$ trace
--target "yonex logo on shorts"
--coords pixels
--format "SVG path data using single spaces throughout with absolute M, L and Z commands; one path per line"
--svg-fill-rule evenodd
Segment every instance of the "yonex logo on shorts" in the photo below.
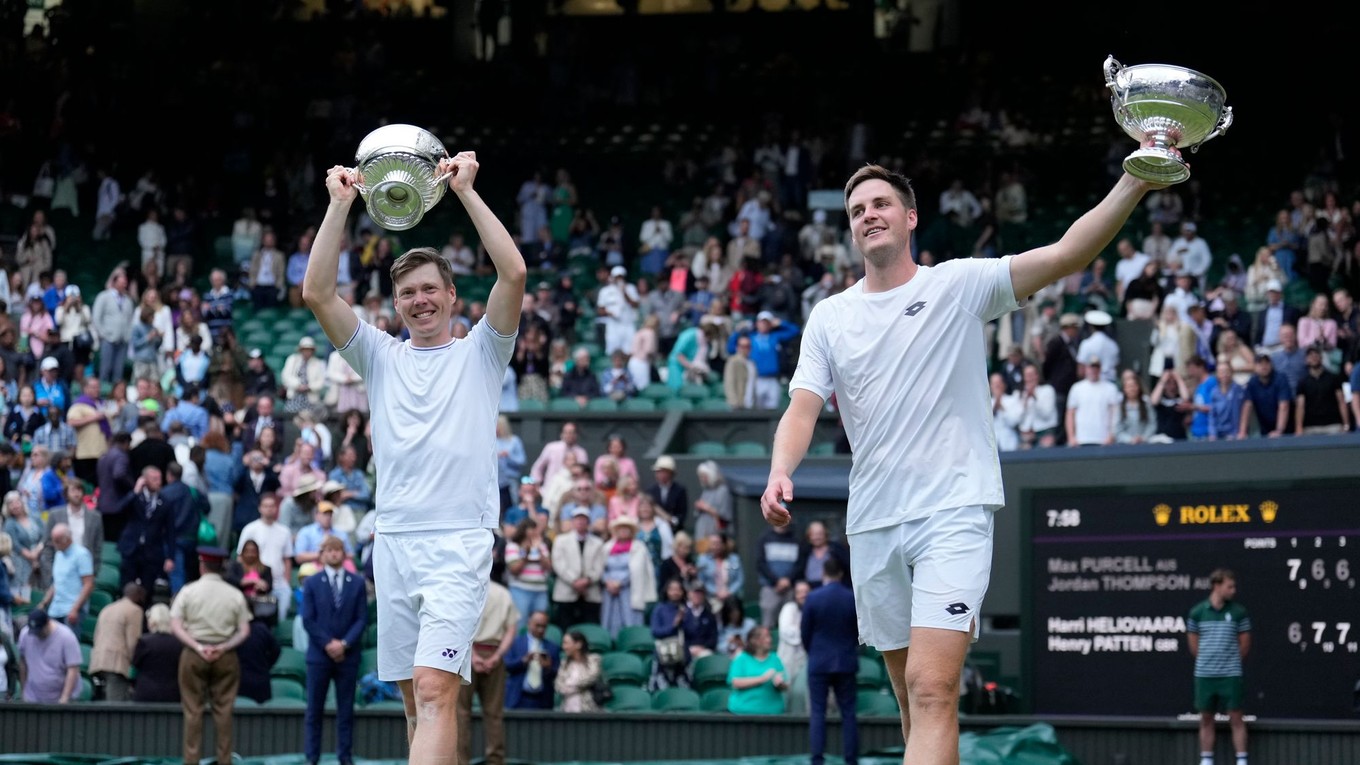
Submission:
M 950 614 L 955 616 L 965 614 L 970 610 L 968 606 L 961 602 L 957 602 L 946 607 L 946 611 Z
M 440 654 L 445 658 L 452 659 L 456 657 L 457 651 L 453 649 L 444 649 Z

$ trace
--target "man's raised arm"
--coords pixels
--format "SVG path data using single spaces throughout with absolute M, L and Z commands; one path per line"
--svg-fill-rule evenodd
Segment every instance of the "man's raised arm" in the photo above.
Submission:
M 527 275 L 526 264 L 511 235 L 474 189 L 473 183 L 479 166 L 474 152 L 461 152 L 452 158 L 441 161 L 440 172 L 451 172 L 449 187 L 463 204 L 497 272 L 497 280 L 491 290 L 487 301 L 485 317 L 492 328 L 501 335 L 513 335 L 518 329 Z
M 314 240 L 303 284 L 303 299 L 334 346 L 341 347 L 348 343 L 355 333 L 359 319 L 352 309 L 337 293 L 338 265 L 341 245 L 350 207 L 357 195 L 356 179 L 348 169 L 336 165 L 327 172 L 326 184 L 330 199 L 323 221 Z

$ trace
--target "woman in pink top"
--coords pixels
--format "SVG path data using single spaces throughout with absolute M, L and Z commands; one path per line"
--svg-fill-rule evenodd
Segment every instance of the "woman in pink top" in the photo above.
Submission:
M 602 486 L 606 484 L 608 477 L 604 471 L 604 464 L 611 459 L 617 464 L 617 479 L 621 479 L 626 475 L 630 475 L 636 480 L 639 476 L 635 461 L 627 455 L 627 443 L 621 435 L 613 434 L 608 437 L 606 453 L 599 456 L 594 465 L 594 483 Z
M 640 499 L 638 488 L 638 480 L 635 474 L 630 475 L 622 474 L 619 479 L 617 491 L 609 501 L 607 512 L 607 518 L 610 523 L 621 516 L 626 517 L 637 518 Z
M 1320 342 L 1324 351 L 1329 351 L 1337 347 L 1337 322 L 1328 317 L 1329 299 L 1325 294 L 1319 294 L 1314 297 L 1307 315 L 1297 321 L 1297 339 L 1300 347 L 1307 348 Z

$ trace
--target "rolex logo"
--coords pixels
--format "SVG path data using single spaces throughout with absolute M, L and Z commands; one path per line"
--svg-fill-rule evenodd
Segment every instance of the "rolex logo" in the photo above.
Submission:
M 1168 524 L 1172 513 L 1172 509 L 1169 505 L 1163 504 L 1158 504 L 1153 509 L 1154 518 L 1158 526 L 1164 526 Z
M 1275 520 L 1279 507 L 1277 503 L 1268 500 L 1261 503 L 1259 506 L 1260 515 L 1262 520 L 1267 523 L 1271 523 Z

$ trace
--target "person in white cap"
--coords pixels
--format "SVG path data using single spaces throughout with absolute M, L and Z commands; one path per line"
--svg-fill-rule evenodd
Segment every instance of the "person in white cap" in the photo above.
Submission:
M 1125 174 L 1101 203 L 1075 221 L 1056 243 L 996 259 L 955 259 L 936 266 L 919 266 L 911 257 L 911 237 L 918 224 L 915 195 L 906 177 L 872 164 L 856 171 L 845 185 L 845 196 L 854 244 L 864 257 L 865 277 L 852 287 L 817 304 L 805 325 L 798 366 L 790 385 L 791 401 L 775 435 L 768 485 L 760 501 L 765 519 L 775 525 L 789 524 L 795 494 L 793 473 L 805 455 L 826 402 L 834 394 L 854 457 L 846 527 L 861 639 L 883 653 L 902 714 L 906 761 L 916 765 L 955 765 L 959 762 L 957 701 L 964 658 L 979 628 L 979 611 L 990 579 L 993 515 L 1005 502 L 989 402 L 983 327 L 1019 306 L 1043 287 L 1086 268 L 1113 239 L 1153 185 Z
M 390 269 L 395 309 L 411 336 L 402 342 L 360 319 L 337 291 L 338 263 L 345 225 L 360 179 L 350 170 L 336 165 L 326 173 L 330 203 L 315 239 L 303 286 L 303 298 L 334 345 L 365 381 L 370 403 L 373 455 L 380 481 L 375 500 L 376 531 L 372 557 L 378 607 L 379 677 L 399 684 L 405 704 L 411 764 L 448 762 L 458 750 L 457 700 L 461 687 L 472 679 L 472 641 L 484 604 L 499 520 L 495 427 L 502 382 L 515 345 L 527 275 L 525 262 L 509 232 L 473 187 L 480 164 L 472 151 L 441 159 L 435 172 L 447 175 L 449 191 L 462 203 L 497 273 L 482 319 L 461 339 L 453 340 L 451 328 L 457 293 L 449 263 L 433 248 L 415 248 L 398 257 Z
M 606 355 L 610 355 L 616 350 L 621 350 L 627 353 L 631 352 L 632 338 L 636 329 L 640 299 L 637 289 L 627 281 L 628 272 L 624 266 L 615 266 L 611 269 L 609 283 L 602 286 L 598 292 L 596 306 L 597 320 L 603 324 L 605 336 L 604 341 Z
M 1120 355 L 1119 345 L 1110 335 L 1113 319 L 1106 311 L 1090 310 L 1085 313 L 1083 322 L 1091 328 L 1090 334 L 1078 345 L 1077 356 L 1080 363 L 1094 356 L 1100 358 L 1103 379 L 1113 383 L 1117 378 Z
M 1274 352 L 1282 347 L 1281 328 L 1286 325 L 1296 326 L 1301 311 L 1284 303 L 1282 284 L 1277 280 L 1271 280 L 1265 285 L 1266 305 L 1253 316 L 1251 341 L 1253 346 L 1263 348 L 1268 352 Z
M 743 338 L 750 340 L 750 359 L 757 369 L 754 391 L 754 409 L 777 409 L 780 405 L 782 360 L 784 352 L 784 345 L 799 334 L 800 328 L 793 323 L 781 321 L 772 311 L 762 310 L 757 314 L 754 330 L 747 328 L 729 335 L 727 351 L 729 356 L 737 355 L 738 342 Z

